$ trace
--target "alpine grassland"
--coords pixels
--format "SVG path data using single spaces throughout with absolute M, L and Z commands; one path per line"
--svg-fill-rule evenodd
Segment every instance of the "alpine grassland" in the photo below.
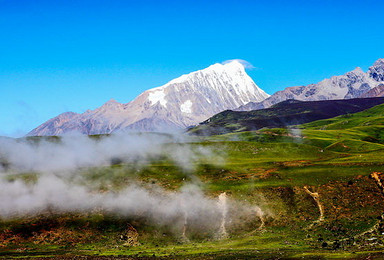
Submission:
M 167 205 L 174 195 L 190 186 L 198 190 L 202 198 L 195 203 L 217 206 L 219 215 L 211 220 L 211 215 L 203 211 L 196 216 L 186 214 L 168 216 L 161 211 L 142 208 L 142 212 L 131 214 L 100 207 L 90 208 L 61 208 L 57 210 L 51 205 L 32 215 L 2 216 L 0 226 L 1 249 L 0 258 L 47 258 L 68 259 L 72 256 L 79 255 L 93 259 L 109 259 L 131 257 L 142 259 L 157 257 L 169 259 L 187 259 L 310 258 L 317 259 L 340 258 L 362 259 L 383 257 L 384 241 L 383 228 L 384 198 L 380 185 L 382 178 L 380 173 L 384 172 L 384 104 L 361 112 L 284 128 L 275 128 L 208 136 L 192 136 L 181 143 L 175 141 L 166 143 L 162 150 L 163 154 L 154 154 L 144 162 L 138 159 L 116 158 L 102 165 L 77 167 L 66 183 L 84 186 L 93 194 L 117 194 L 132 185 L 150 190 L 149 194 L 165 198 L 156 206 L 177 210 Z M 2 167 L 7 170 L 5 178 L 8 183 L 21 182 L 30 187 L 37 183 L 41 175 L 39 171 L 13 171 L 11 163 L 2 158 Z M 187 167 L 180 166 L 186 155 L 184 148 L 195 152 Z M 225 210 L 221 211 L 219 199 L 225 193 Z M 176 159 L 169 156 L 168 151 L 175 151 L 182 158 Z M 27 142 L 40 143 L 42 138 L 34 137 Z M 92 136 L 94 140 L 108 139 L 110 136 Z M 52 138 L 43 142 L 61 142 L 59 138 Z M 134 199 L 140 201 L 142 195 L 139 191 Z M 186 199 L 192 200 L 195 193 Z M 162 214 L 162 218 L 157 218 L 156 214 Z M 193 203 L 185 206 L 194 207 Z

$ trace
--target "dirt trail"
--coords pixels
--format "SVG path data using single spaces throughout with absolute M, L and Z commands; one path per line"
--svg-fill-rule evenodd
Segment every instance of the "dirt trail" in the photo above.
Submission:
M 378 172 L 374 172 L 369 176 L 376 181 L 378 187 L 383 195 L 384 197 L 384 186 L 380 177 L 384 177 L 383 174 L 384 173 Z
M 308 187 L 309 186 L 304 186 L 304 190 L 313 198 L 317 205 L 319 209 L 320 215 L 318 219 L 311 224 L 308 228 L 310 228 L 315 224 L 322 222 L 324 219 L 324 210 L 323 206 L 320 201 L 320 197 L 318 192 L 311 192 Z

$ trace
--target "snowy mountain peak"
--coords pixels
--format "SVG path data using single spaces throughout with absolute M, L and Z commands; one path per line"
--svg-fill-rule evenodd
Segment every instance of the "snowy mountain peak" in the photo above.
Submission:
M 185 74 L 168 82 L 168 83 L 160 87 L 152 89 L 152 90 L 156 90 L 167 86 L 172 84 L 176 84 L 182 82 L 187 81 L 196 77 L 202 76 L 206 74 L 215 74 L 220 75 L 224 73 L 239 73 L 244 72 L 245 74 L 245 68 L 243 64 L 242 64 L 237 60 L 232 60 L 232 61 L 224 64 L 222 63 L 216 63 L 204 69 L 192 72 L 188 74 Z
M 214 64 L 217 65 L 221 65 L 224 70 L 241 71 L 245 71 L 245 65 L 239 60 L 231 60 L 226 62 Z
M 201 70 L 201 72 L 212 73 L 220 74 L 225 73 L 245 73 L 245 65 L 238 60 L 232 60 L 222 63 L 216 63 L 203 70 Z
M 365 73 L 360 67 L 356 67 L 355 69 L 349 72 L 347 72 L 347 74 L 350 73 L 351 74 L 352 73 L 356 75 L 360 74 L 364 74 Z
M 384 65 L 384 58 L 381 58 L 376 61 L 375 62 L 372 67 L 383 67 Z
M 122 104 L 112 99 L 100 107 L 72 117 L 65 120 L 55 120 L 60 124 L 51 125 L 49 121 L 30 132 L 29 135 L 52 135 L 63 134 L 69 131 L 77 131 L 84 134 L 100 134 L 126 130 L 147 131 L 160 131 L 167 129 L 183 128 L 200 123 L 215 114 L 228 109 L 234 109 L 251 101 L 260 102 L 269 96 L 255 84 L 245 71 L 245 65 L 237 59 L 229 62 L 214 64 L 204 69 L 180 76 L 164 85 L 145 91 L 129 103 Z
M 368 72 L 370 77 L 377 81 L 384 81 L 384 59 L 382 58 L 380 59 L 379 59 L 369 68 L 369 72 Z
M 154 106 L 158 104 L 166 108 L 168 102 L 166 93 L 170 91 L 169 88 L 175 88 L 176 91 L 180 90 L 181 86 L 186 83 L 193 85 L 199 83 L 201 88 L 212 87 L 216 88 L 219 91 L 234 91 L 241 95 L 250 95 L 257 96 L 257 99 L 262 100 L 269 96 L 265 92 L 258 88 L 251 78 L 247 74 L 245 71 L 245 64 L 239 60 L 233 60 L 223 63 L 216 63 L 204 69 L 189 73 L 181 76 L 168 82 L 168 83 L 162 86 L 151 89 L 142 94 L 146 95 L 150 103 L 150 106 Z M 219 81 L 221 80 L 225 80 L 225 82 L 232 82 L 235 84 L 214 84 L 214 81 Z
M 231 59 L 233 60 L 228 60 L 221 63 L 225 65 L 231 63 L 233 63 L 238 64 L 239 67 L 239 64 L 245 69 L 252 69 L 255 67 L 252 64 L 245 60 L 239 59 Z

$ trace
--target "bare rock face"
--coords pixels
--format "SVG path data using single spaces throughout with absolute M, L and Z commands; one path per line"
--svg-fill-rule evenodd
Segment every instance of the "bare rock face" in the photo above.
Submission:
M 359 97 L 364 98 L 380 97 L 384 97 L 384 84 L 381 84 L 374 88 L 373 88 Z
M 46 135 L 50 135 L 50 133 L 55 132 L 56 132 L 61 135 L 60 130 L 60 126 L 61 126 L 72 120 L 78 116 L 79 114 L 72 112 L 66 112 L 61 114 L 56 117 L 49 120 L 45 123 L 34 129 L 33 132 L 38 133 L 43 136 Z
M 300 86 L 290 87 L 277 92 L 261 102 L 251 102 L 236 109 L 238 111 L 247 111 L 267 108 L 273 105 L 286 100 L 291 99 L 306 101 L 331 100 L 336 99 L 346 99 L 363 97 L 363 95 L 372 89 L 384 83 L 384 59 L 379 59 L 369 69 L 367 73 L 358 68 L 343 75 L 339 76 L 334 76 L 328 79 L 326 79 L 316 84 L 312 84 L 305 86 Z
M 126 130 L 143 131 L 164 131 L 185 128 L 203 121 L 217 113 L 229 109 L 234 109 L 251 101 L 260 102 L 269 96 L 255 84 L 245 71 L 244 65 L 235 60 L 225 64 L 215 64 L 205 69 L 187 74 L 173 80 L 162 86 L 145 91 L 134 100 L 128 103 L 124 104 L 111 100 L 95 110 L 89 110 L 81 114 L 71 113 L 64 113 L 50 120 L 31 131 L 28 135 L 32 136 L 47 135 L 61 135 L 73 132 L 84 134 L 103 134 Z

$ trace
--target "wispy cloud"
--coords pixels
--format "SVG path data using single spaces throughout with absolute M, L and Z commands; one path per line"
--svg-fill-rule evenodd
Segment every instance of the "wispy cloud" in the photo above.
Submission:
M 245 69 L 256 69 L 256 67 L 255 67 L 249 62 L 245 60 L 241 59 L 229 59 L 231 60 L 227 60 L 223 62 L 222 63 L 222 64 L 226 64 L 236 61 L 243 65 Z

